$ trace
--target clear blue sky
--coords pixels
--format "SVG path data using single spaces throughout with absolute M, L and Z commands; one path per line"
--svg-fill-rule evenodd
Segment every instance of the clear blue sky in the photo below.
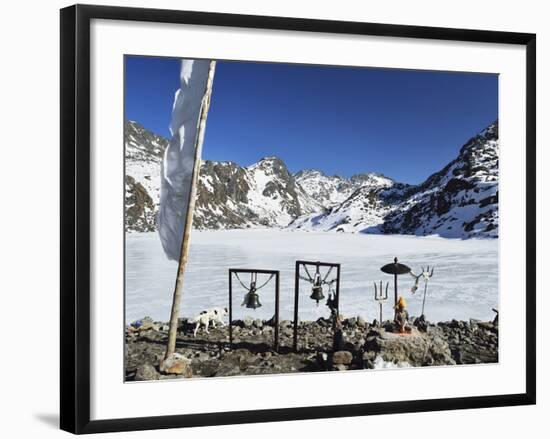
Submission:
M 379 172 L 402 182 L 419 183 L 453 159 L 466 141 L 498 117 L 498 76 L 493 74 L 460 73 L 318 66 L 223 61 L 217 63 L 211 107 L 208 118 L 203 154 L 203 159 L 231 161 L 247 166 L 266 156 L 274 155 L 282 158 L 292 172 L 307 168 L 319 169 L 330 175 L 350 176 L 357 173 L 372 171 Z M 169 137 L 168 127 L 174 94 L 178 87 L 180 63 L 176 59 L 127 56 L 126 60 L 125 101 L 126 119 L 137 121 L 153 132 Z

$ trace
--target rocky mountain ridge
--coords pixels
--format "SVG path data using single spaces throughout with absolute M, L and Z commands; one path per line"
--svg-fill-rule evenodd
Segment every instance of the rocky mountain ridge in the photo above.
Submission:
M 292 174 L 280 158 L 266 157 L 246 168 L 232 162 L 202 161 L 194 221 L 194 227 L 201 229 L 224 229 L 262 227 L 288 228 L 292 230 L 430 235 L 435 234 L 448 238 L 498 237 L 498 122 L 495 122 L 467 142 L 461 149 L 456 159 L 418 185 L 403 184 L 377 173 L 359 174 L 349 178 L 325 175 L 321 170 L 309 169 Z M 155 218 L 158 208 L 160 181 L 159 174 L 163 151 L 169 143 L 166 139 L 151 133 L 136 122 L 127 122 L 125 128 L 126 174 L 126 231 L 152 231 L 156 229 Z

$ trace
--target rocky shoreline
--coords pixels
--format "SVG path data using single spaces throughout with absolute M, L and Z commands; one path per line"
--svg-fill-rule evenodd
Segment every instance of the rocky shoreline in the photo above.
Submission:
M 145 318 L 141 320 L 139 325 L 129 325 L 126 329 L 125 364 L 125 381 L 142 381 L 198 377 L 221 377 L 226 376 L 389 368 L 492 363 L 498 362 L 498 318 L 491 322 L 474 320 L 432 323 L 420 318 L 413 319 L 411 333 L 406 335 L 397 334 L 392 322 L 368 322 L 360 317 L 342 318 L 335 332 L 331 320 L 321 318 L 316 321 L 303 321 L 298 323 L 298 352 L 293 352 L 293 323 L 287 319 L 279 322 L 279 348 L 277 352 L 273 350 L 274 326 L 271 321 L 247 319 L 234 321 L 233 332 L 233 349 L 230 348 L 228 326 L 210 328 L 207 335 L 201 327 L 196 338 L 192 336 L 194 326 L 185 319 L 180 319 L 176 349 L 178 360 L 178 367 L 162 367 L 162 362 L 168 334 L 168 324 Z

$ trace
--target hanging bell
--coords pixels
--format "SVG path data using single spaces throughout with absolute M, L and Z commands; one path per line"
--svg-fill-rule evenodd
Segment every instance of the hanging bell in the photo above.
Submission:
M 254 309 L 261 307 L 262 305 L 259 300 L 259 295 L 254 291 L 252 291 L 247 294 L 245 298 L 245 302 L 246 308 L 252 309 L 256 310 Z
M 324 299 L 325 297 L 323 294 L 322 286 L 319 284 L 314 284 L 312 288 L 312 293 L 310 296 L 310 298 L 316 301 L 317 307 L 320 301 Z

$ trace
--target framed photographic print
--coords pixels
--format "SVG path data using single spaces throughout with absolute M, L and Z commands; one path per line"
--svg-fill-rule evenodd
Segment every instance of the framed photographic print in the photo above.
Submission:
M 516 405 L 535 404 L 535 38 L 533 34 L 161 10 L 77 5 L 61 10 L 61 428 L 74 433 L 86 433 Z M 156 404 L 134 404 L 144 398 Z

